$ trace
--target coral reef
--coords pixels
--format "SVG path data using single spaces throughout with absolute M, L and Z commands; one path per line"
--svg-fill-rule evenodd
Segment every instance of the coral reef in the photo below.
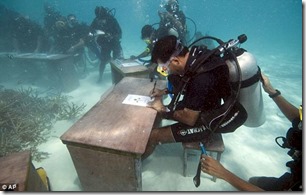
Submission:
M 46 142 L 50 136 L 50 132 L 55 122 L 59 120 L 73 120 L 80 116 L 83 110 L 87 106 L 83 104 L 79 106 L 69 102 L 69 97 L 59 94 L 51 96 L 41 97 L 38 92 L 32 88 L 15 90 L 9 89 L 4 89 L 3 86 L 0 90 L 0 157 L 5 156 L 10 153 L 22 151 L 26 149 L 30 149 L 32 154 L 32 158 L 37 161 L 41 161 L 49 156 L 49 152 L 44 152 L 38 151 L 37 147 L 42 143 Z

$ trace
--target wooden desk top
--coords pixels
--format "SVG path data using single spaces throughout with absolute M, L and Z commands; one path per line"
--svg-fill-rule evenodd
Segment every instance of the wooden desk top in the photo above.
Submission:
M 26 187 L 25 185 L 28 178 L 27 178 L 31 163 L 31 158 L 30 151 L 26 151 L 22 152 L 16 153 L 0 158 L 0 168 L 1 172 L 0 177 L 0 183 L 4 184 L 7 183 L 14 183 L 18 184 L 18 191 L 24 191 Z
M 149 79 L 126 77 L 121 80 L 105 98 L 101 100 L 94 106 L 67 131 L 61 136 L 61 139 L 64 144 L 75 144 L 82 147 L 97 147 L 111 149 L 119 151 L 139 154 L 143 154 L 156 117 L 157 112 L 150 108 L 145 107 L 122 104 L 123 100 L 127 97 L 128 94 L 144 95 L 148 95 L 154 84 Z M 165 87 L 165 81 L 157 81 L 156 87 L 160 88 Z
M 111 66 L 124 74 L 134 73 L 139 72 L 143 72 L 148 71 L 148 68 L 143 65 L 135 60 L 121 60 L 115 59 L 117 60 L 113 60 L 110 62 Z M 129 66 L 129 64 L 131 65 L 133 66 Z
M 59 60 L 64 59 L 70 57 L 72 57 L 72 55 L 60 54 L 54 54 L 36 53 L 15 53 L 5 52 L 1 52 L 0 55 L 1 58 L 6 57 L 14 59 L 14 58 L 19 59 L 39 60 L 47 60 L 45 61 L 52 60 Z

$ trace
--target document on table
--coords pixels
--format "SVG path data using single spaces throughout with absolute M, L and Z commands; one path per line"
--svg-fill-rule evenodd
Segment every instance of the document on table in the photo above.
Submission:
M 122 67 L 126 67 L 139 66 L 143 64 L 138 60 L 130 61 L 123 61 L 116 59 L 116 62 L 122 66 Z
M 122 103 L 125 104 L 140 106 L 146 107 L 148 104 L 148 103 L 153 101 L 154 99 L 155 98 L 151 99 L 152 98 L 148 96 L 136 95 L 132 94 L 128 94 L 128 96 L 126 97 Z

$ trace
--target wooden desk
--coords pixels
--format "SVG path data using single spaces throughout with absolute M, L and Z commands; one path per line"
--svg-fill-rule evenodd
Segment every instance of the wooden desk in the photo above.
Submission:
M 128 76 L 132 77 L 143 78 L 149 78 L 149 72 L 148 68 L 143 65 L 137 61 L 133 60 L 121 60 L 115 59 L 117 60 L 113 60 L 109 63 L 111 64 L 112 78 L 113 84 L 117 84 L 123 77 L 128 77 Z
M 0 168 L 1 172 L 0 177 L 0 191 L 2 191 L 3 184 L 11 188 L 15 184 L 17 184 L 15 191 L 23 191 L 36 192 L 47 191 L 46 187 L 43 183 L 34 166 L 31 161 L 30 151 L 26 151 L 22 152 L 16 153 L 0 158 Z
M 74 90 L 79 87 L 79 82 L 73 61 L 73 56 L 69 55 L 59 54 L 55 54 L 33 53 L 23 53 L 19 54 L 15 53 L 0 53 L 0 57 L 3 58 L 7 58 L 13 60 L 21 60 L 24 62 L 36 62 L 38 61 L 46 63 L 49 68 L 49 70 L 53 70 L 48 72 L 48 76 L 52 77 L 53 76 L 53 82 L 58 82 L 58 88 L 65 92 L 69 92 Z
M 121 104 L 128 94 L 144 95 L 148 95 L 154 84 L 149 79 L 125 77 L 103 98 L 69 129 L 60 138 L 67 147 L 70 153 L 80 181 L 84 191 L 138 191 L 142 190 L 141 167 L 141 156 L 145 151 L 149 136 L 154 125 L 161 121 L 156 120 L 157 111 L 144 107 Z M 158 81 L 156 87 L 165 87 L 165 81 Z

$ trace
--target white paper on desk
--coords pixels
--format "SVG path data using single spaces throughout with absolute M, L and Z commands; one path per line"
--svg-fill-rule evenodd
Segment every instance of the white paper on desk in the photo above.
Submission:
M 121 103 L 126 104 L 140 106 L 146 107 L 148 104 L 148 103 L 153 101 L 154 99 L 155 98 L 151 99 L 151 97 L 147 96 L 138 95 L 128 94 L 128 96 L 124 99 L 125 100 Z
M 125 67 L 137 66 L 142 65 L 140 63 L 136 61 L 131 61 L 133 62 L 122 62 L 122 66 Z

